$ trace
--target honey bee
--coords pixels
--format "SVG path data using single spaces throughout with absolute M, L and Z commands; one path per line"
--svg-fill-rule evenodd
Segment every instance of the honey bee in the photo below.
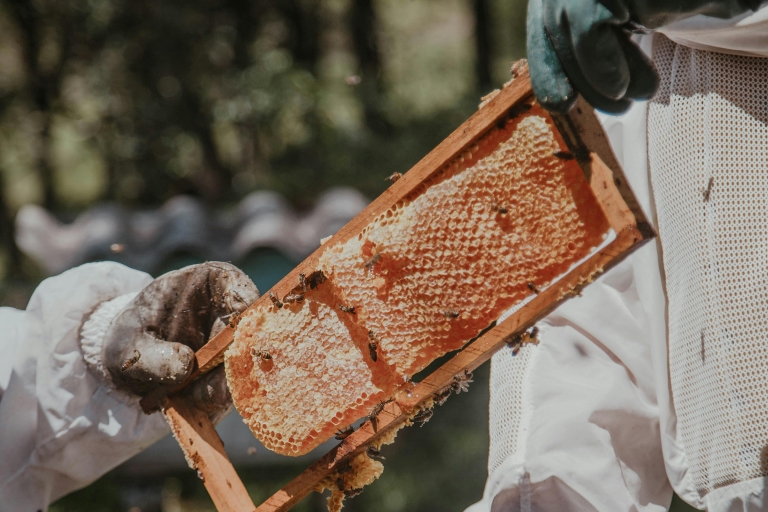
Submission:
M 436 393 L 433 398 L 436 404 L 441 406 L 445 403 L 452 392 L 452 386 L 447 386 L 441 390 Z
M 554 151 L 554 156 L 559 159 L 566 160 L 573 160 L 575 157 L 571 152 L 567 151 Z
M 510 71 L 510 75 L 513 80 L 520 76 L 523 72 L 528 66 L 526 59 L 522 59 L 512 63 Z
M 390 399 L 381 402 L 374 406 L 368 416 L 369 419 L 373 419 L 377 417 L 382 411 L 387 403 L 389 403 L 393 401 L 394 400 L 390 398 Z
M 394 172 L 393 174 L 386 178 L 384 179 L 389 181 L 392 183 L 394 183 L 399 180 L 402 176 L 402 174 L 398 172 Z
M 242 316 L 236 313 L 232 313 L 230 316 L 229 314 L 230 318 L 229 327 L 234 329 L 235 328 L 236 328 L 240 320 L 241 317 Z
M 711 193 L 714 181 L 714 177 L 710 177 L 708 183 L 706 190 L 703 193 L 704 198 L 704 202 L 708 202 L 710 198 Z
M 473 377 L 472 373 L 465 369 L 462 373 L 458 373 L 453 377 L 453 381 L 451 385 L 451 389 L 457 394 L 459 394 L 463 391 L 468 392 L 469 388 L 469 384 L 473 382 L 472 377 Z
M 270 291 L 269 293 L 269 297 L 273 304 L 276 308 L 280 309 L 283 307 L 283 303 L 276 297 L 274 293 Z
M 540 289 L 532 282 L 528 282 L 527 285 L 528 288 L 536 294 L 538 295 L 540 293 Z
M 523 343 L 523 339 L 524 333 L 519 333 L 506 340 L 508 346 L 512 349 L 513 355 L 517 355 L 521 348 Z
M 290 294 L 286 295 L 283 299 L 283 303 L 290 304 L 302 302 L 304 299 L 304 295 L 299 293 L 295 293 L 297 294 Z
M 339 304 L 338 306 L 340 310 L 346 313 L 352 314 L 356 314 L 355 307 L 356 306 L 347 306 Z
M 367 450 L 366 451 L 366 455 L 370 458 L 374 459 L 377 458 L 385 461 L 385 457 L 381 456 L 380 451 L 380 450 L 372 446 L 368 446 Z
M 334 437 L 338 440 L 342 441 L 345 439 L 354 432 L 354 426 L 350 425 L 345 429 L 338 429 Z
M 378 253 L 374 255 L 365 263 L 365 268 L 370 271 L 381 259 L 381 255 L 382 254 Z
M 369 347 L 369 352 L 371 359 L 375 362 L 377 362 L 377 353 L 378 343 L 376 339 L 374 331 L 370 330 L 368 332 L 369 342 L 368 349 Z
M 412 419 L 413 423 L 418 423 L 420 427 L 427 423 L 431 418 L 433 414 L 433 409 L 429 408 L 426 408 L 419 411 Z
M 525 343 L 531 343 L 538 344 L 537 338 L 539 330 L 538 326 L 534 326 L 530 331 L 517 334 L 507 341 L 507 343 L 512 349 L 513 355 L 517 355 Z
M 393 401 L 391 397 L 390 399 L 381 402 L 374 406 L 371 411 L 367 417 L 371 424 L 375 433 L 378 429 L 378 416 L 383 410 L 386 404 Z
M 327 278 L 321 270 L 317 270 L 311 274 L 307 279 L 308 284 L 310 289 L 314 290 L 319 285 L 325 282 Z
M 257 351 L 256 349 L 252 349 L 252 353 L 253 357 L 259 358 L 263 361 L 271 360 L 273 356 L 269 353 L 265 351 Z
M 134 356 L 129 359 L 125 361 L 121 367 L 121 371 L 124 372 L 128 370 L 134 365 L 138 362 L 141 356 L 140 352 L 138 350 L 134 350 L 135 354 Z
M 508 208 L 502 206 L 497 203 L 493 203 L 491 207 L 493 211 L 498 213 L 501 214 L 507 214 L 508 212 Z
M 352 470 L 352 467 L 348 462 L 337 469 L 337 473 L 339 474 L 343 474 L 348 472 Z
M 346 490 L 345 489 L 344 494 L 346 498 L 352 498 L 357 496 L 362 493 L 363 489 L 364 488 L 357 488 L 355 489 Z
M 344 491 L 345 489 L 345 483 L 343 478 L 342 477 L 338 477 L 336 480 L 336 483 L 337 487 L 340 491 Z
M 445 310 L 447 311 L 443 311 L 443 314 L 446 318 L 453 319 L 457 318 L 460 314 L 457 310 Z
M 299 278 L 299 285 L 302 291 L 306 293 L 308 287 L 306 277 L 304 273 L 299 273 L 298 280 Z

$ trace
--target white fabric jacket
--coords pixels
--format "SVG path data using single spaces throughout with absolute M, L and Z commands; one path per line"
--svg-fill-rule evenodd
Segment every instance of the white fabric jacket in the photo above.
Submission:
M 492 359 L 490 415 L 491 440 L 488 479 L 482 501 L 469 508 L 468 512 L 495 511 L 666 511 L 674 489 L 689 505 L 712 512 L 768 510 L 764 477 L 745 479 L 738 474 L 719 476 L 714 489 L 702 492 L 701 475 L 696 476 L 689 460 L 673 398 L 667 340 L 667 316 L 662 259 L 663 237 L 644 246 L 585 290 L 583 297 L 572 299 L 539 324 L 541 345 L 524 347 L 516 357 L 506 348 Z M 660 30 L 670 39 L 686 47 L 729 54 L 761 57 L 768 56 L 768 8 L 733 20 L 715 20 L 699 16 Z M 600 118 L 631 185 L 649 219 L 659 228 L 651 190 L 646 132 L 649 105 L 637 102 L 626 115 Z M 683 126 L 691 120 L 701 121 L 700 138 L 714 134 L 710 124 L 739 113 L 739 107 L 728 107 L 732 113 L 706 109 L 720 99 L 716 93 L 710 101 L 694 87 L 681 95 L 680 103 L 691 106 Z M 702 73 L 695 67 L 707 63 L 682 55 L 671 63 L 676 78 Z M 738 149 L 760 156 L 767 139 L 758 139 Z M 668 109 L 667 127 L 674 133 L 677 111 L 662 104 L 658 110 Z M 747 447 L 735 444 L 729 456 L 746 458 Z M 750 92 L 767 101 L 768 82 Z M 696 208 L 704 208 L 701 190 L 706 189 L 706 176 L 702 189 L 695 188 Z M 642 38 L 641 45 L 650 55 L 655 35 Z M 756 385 L 764 403 L 768 399 L 768 390 Z M 714 460 L 702 464 L 714 469 L 721 462 Z M 719 141 L 706 140 L 707 152 Z M 703 360 L 705 338 L 702 329 L 701 350 Z M 740 83 L 742 98 L 750 95 Z M 733 394 L 729 400 L 739 402 L 742 398 Z M 757 363 L 765 373 L 765 360 Z M 710 435 L 705 431 L 697 441 Z
M 683 451 L 677 448 L 674 416 L 668 402 L 664 313 L 665 304 L 657 243 L 653 240 L 584 290 L 582 297 L 571 299 L 540 323 L 539 346 L 526 345 L 516 357 L 507 348 L 495 355 L 492 361 L 490 416 L 491 438 L 489 473 L 483 500 L 469 508 L 468 512 L 495 511 L 667 511 L 673 494 L 666 473 L 682 482 L 685 478 Z M 603 124 L 633 189 L 645 211 L 651 213 L 644 131 L 644 103 L 638 103 L 624 117 L 602 117 Z M 672 463 L 665 468 L 665 459 Z
M 25 312 L 0 307 L 0 394 L 0 512 L 34 512 L 46 510 L 51 502 L 94 481 L 105 473 L 166 435 L 170 431 L 160 414 L 144 415 L 134 400 L 113 391 L 86 369 L 80 338 L 82 325 L 104 302 L 141 290 L 153 280 L 149 275 L 115 263 L 93 263 L 78 267 L 46 280 L 36 289 Z M 113 312 L 91 322 L 93 329 L 103 335 L 113 316 Z
M 715 512 L 764 510 L 764 478 L 724 485 L 702 497 L 695 487 L 680 435 L 670 391 L 666 339 L 665 300 L 658 242 L 651 242 L 585 290 L 583 297 L 568 302 L 540 324 L 542 343 L 537 347 L 526 346 L 517 357 L 505 350 L 494 356 L 491 383 L 491 442 L 490 473 L 483 500 L 468 510 L 522 511 L 664 511 L 670 503 L 672 488 L 692 505 Z M 152 281 L 148 275 L 111 262 L 84 265 L 42 282 L 25 312 L 0 307 L 0 447 L 0 512 L 44 511 L 52 501 L 91 482 L 165 435 L 169 430 L 159 414 L 144 416 L 133 400 L 114 392 L 87 371 L 80 339 L 81 326 L 104 302 L 139 291 Z M 671 39 L 696 48 L 748 55 L 767 55 L 766 9 L 728 22 L 695 18 L 662 30 Z M 601 119 L 634 190 L 651 220 L 655 218 L 650 194 L 645 133 L 647 105 L 638 102 L 627 115 Z M 105 313 L 92 326 L 94 333 L 103 332 L 112 317 Z

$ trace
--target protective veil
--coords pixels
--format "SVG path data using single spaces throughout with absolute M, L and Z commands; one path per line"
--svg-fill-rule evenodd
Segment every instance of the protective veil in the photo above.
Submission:
M 768 474 L 768 381 L 765 370 L 768 269 L 768 220 L 768 105 L 765 92 L 768 81 L 768 60 L 760 58 L 768 47 L 768 10 L 726 21 L 697 17 L 666 27 L 641 43 L 653 57 L 661 78 L 660 91 L 650 103 L 636 103 L 623 117 L 600 116 L 615 152 L 641 204 L 661 236 L 648 244 L 540 323 L 540 346 L 525 346 L 516 357 L 506 348 L 492 358 L 489 475 L 483 500 L 468 511 L 665 511 L 673 489 L 692 506 L 714 512 L 765 510 L 764 475 Z

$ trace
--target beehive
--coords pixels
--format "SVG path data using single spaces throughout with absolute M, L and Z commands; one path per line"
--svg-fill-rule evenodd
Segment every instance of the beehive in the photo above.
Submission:
M 306 294 L 304 302 L 280 309 L 263 306 L 249 312 L 239 325 L 226 359 L 234 403 L 259 439 L 280 453 L 300 455 L 331 436 L 337 425 L 344 426 L 365 415 L 372 404 L 392 395 L 397 387 L 442 354 L 460 348 L 510 308 L 545 287 L 602 243 L 610 227 L 578 165 L 567 153 L 548 116 L 535 106 L 489 131 L 467 151 L 437 171 L 417 189 L 367 225 L 357 237 L 324 247 L 317 264 L 329 280 Z M 252 352 L 266 351 L 272 353 L 274 365 L 267 371 L 253 361 Z M 379 345 L 373 362 L 370 343 L 373 339 Z M 338 368 L 329 366 L 331 360 L 345 361 Z

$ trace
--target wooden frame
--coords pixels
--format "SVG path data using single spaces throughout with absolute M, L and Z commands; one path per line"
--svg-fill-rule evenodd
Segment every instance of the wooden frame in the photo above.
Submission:
M 457 374 L 475 369 L 500 349 L 594 279 L 601 272 L 617 263 L 654 234 L 638 205 L 614 156 L 603 131 L 591 108 L 580 100 L 567 116 L 552 116 L 560 136 L 580 165 L 615 234 L 614 239 L 533 298 L 510 317 L 488 330 L 407 393 L 401 393 L 379 413 L 376 430 L 370 420 L 256 509 L 260 512 L 287 511 L 316 487 L 321 480 L 391 430 L 402 426 L 416 408 L 428 403 L 434 395 L 452 384 Z M 494 126 L 521 113 L 521 107 L 534 101 L 526 71 L 504 88 L 447 138 L 333 237 L 333 242 L 344 242 L 356 235 L 374 219 L 416 188 L 439 168 L 465 150 Z M 175 396 L 168 398 L 159 391 L 142 399 L 142 407 L 148 412 L 162 407 L 175 433 L 179 430 L 193 435 L 176 435 L 191 466 L 199 471 L 219 511 L 251 511 L 253 505 L 220 446 L 221 442 L 204 414 L 192 410 Z M 196 353 L 197 369 L 185 385 L 222 362 L 224 351 L 233 342 L 234 329 L 233 325 L 223 330 Z M 300 273 L 310 274 L 316 269 L 321 250 L 317 250 L 272 289 L 277 296 L 284 296 L 294 287 Z M 270 302 L 266 293 L 251 307 Z

